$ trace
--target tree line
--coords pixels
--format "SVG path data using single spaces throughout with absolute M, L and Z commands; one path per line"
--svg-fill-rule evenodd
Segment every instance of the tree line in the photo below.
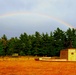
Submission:
M 28 34 L 24 32 L 24 33 L 19 36 L 21 37 L 13 37 L 9 39 L 7 37 L 5 34 L 0 38 L 0 56 L 8 56 L 6 55 L 10 56 L 15 53 L 17 53 L 21 56 L 27 55 L 34 56 L 59 56 L 60 54 L 60 50 L 67 48 L 70 48 L 70 44 L 73 48 L 76 48 L 76 30 L 74 29 L 70 29 L 70 28 L 65 31 L 62 30 L 58 28 L 54 31 L 52 33 L 51 31 L 49 35 L 48 33 L 43 34 L 45 33 L 40 34 L 40 33 L 36 31 L 35 34 L 29 35 Z M 72 46 L 71 44 L 72 42 Z

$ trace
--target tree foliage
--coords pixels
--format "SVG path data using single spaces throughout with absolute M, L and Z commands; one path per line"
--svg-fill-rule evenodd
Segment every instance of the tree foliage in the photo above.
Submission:
M 11 54 L 17 53 L 22 56 L 23 55 L 29 55 L 36 56 L 34 55 L 39 56 L 59 56 L 60 52 L 60 50 L 70 47 L 70 46 L 72 42 L 72 47 L 76 48 L 76 30 L 74 29 L 70 29 L 70 28 L 66 31 L 62 31 L 61 29 L 57 28 L 54 32 L 50 32 L 50 34 L 47 33 L 43 34 L 45 33 L 40 34 L 40 33 L 36 31 L 35 34 L 31 35 L 28 35 L 28 34 L 24 32 L 25 33 L 21 34 L 19 38 L 17 37 L 15 37 L 8 39 L 6 35 L 3 35 L 0 39 L 0 56 L 9 55 L 13 55 Z

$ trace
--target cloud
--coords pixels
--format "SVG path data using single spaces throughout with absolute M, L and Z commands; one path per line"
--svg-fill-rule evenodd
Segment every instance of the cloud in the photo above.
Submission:
M 0 0 L 0 15 L 5 14 L 19 12 L 27 12 L 38 13 L 45 14 L 49 16 L 53 16 L 58 18 L 76 27 L 76 20 L 75 22 L 76 16 L 75 17 L 76 13 L 76 9 L 75 11 L 76 7 L 76 0 Z M 45 31 L 50 31 L 50 27 L 52 29 L 54 29 L 58 26 L 59 26 L 64 29 L 66 29 L 66 27 L 60 26 L 60 24 L 54 21 L 46 19 L 43 18 L 45 17 L 41 18 L 39 15 L 39 17 L 36 15 L 30 15 L 22 16 L 18 15 L 20 16 L 15 16 L 11 18 L 10 17 L 5 19 L 0 19 L 0 34 L 2 34 L 7 32 L 8 36 L 10 33 L 15 33 L 13 34 L 17 33 L 15 31 L 11 32 L 8 31 L 11 30 L 13 28 L 13 31 L 15 29 L 16 31 L 18 26 L 19 28 L 17 34 L 21 32 L 25 31 L 26 28 L 26 31 L 31 32 L 35 30 L 33 28 L 35 28 L 35 29 L 40 31 L 44 31 L 47 30 Z M 43 29 L 40 29 L 41 26 L 41 28 L 44 27 Z M 30 27 L 29 29 L 29 25 L 31 25 Z M 57 25 L 57 26 L 53 26 L 56 25 Z M 16 25 L 16 28 L 14 28 L 15 27 Z M 30 29 L 32 28 L 32 30 Z M 47 25 L 49 26 L 46 26 Z M 52 25 L 52 28 L 51 27 Z
M 44 32 L 44 33 L 48 32 L 49 34 L 51 30 L 52 31 L 56 29 L 57 27 L 61 27 L 60 28 L 65 30 L 69 27 L 56 21 L 52 19 L 45 16 L 38 15 L 32 14 L 26 14 L 24 15 L 19 15 L 11 16 L 7 17 L 9 16 L 2 18 L 0 18 L 0 26 L 1 24 L 0 29 L 0 36 L 2 36 L 2 34 L 5 34 L 9 37 L 18 36 L 18 38 L 20 34 L 25 32 L 29 34 L 33 34 L 36 32 L 34 31 L 39 31 L 40 33 Z
M 76 18 L 75 16 L 76 12 L 75 7 L 76 9 L 76 3 L 75 5 L 76 1 L 74 0 L 0 0 L 0 11 L 1 9 L 0 13 L 2 14 L 14 12 L 28 12 L 26 11 L 33 12 L 42 13 L 43 14 L 47 14 L 51 16 L 54 16 L 63 20 L 69 19 L 69 17 L 72 17 L 72 19 Z
M 27 11 L 34 12 L 47 13 L 48 14 L 58 16 L 56 15 L 60 16 L 58 15 L 62 16 L 61 13 L 64 15 L 71 11 L 72 13 L 75 12 L 76 12 L 75 10 L 76 4 L 75 3 L 76 1 L 74 0 L 69 0 L 71 1 L 67 0 L 0 0 L 0 8 L 4 13 L 4 11 L 7 12 L 15 12 L 19 11 L 17 12 L 22 11 Z

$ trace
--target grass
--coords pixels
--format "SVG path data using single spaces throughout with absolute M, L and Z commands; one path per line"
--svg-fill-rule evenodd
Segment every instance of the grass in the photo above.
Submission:
M 76 62 L 49 62 L 35 61 L 34 58 L 36 57 L 24 57 L 14 58 L 6 57 L 4 58 L 0 58 L 0 75 L 76 75 Z

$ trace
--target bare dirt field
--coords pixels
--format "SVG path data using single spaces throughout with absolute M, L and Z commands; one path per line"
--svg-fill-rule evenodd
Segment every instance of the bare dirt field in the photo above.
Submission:
M 51 62 L 39 61 L 35 61 L 34 58 L 30 58 L 22 57 L 20 58 L 0 58 L 0 75 L 76 75 L 76 62 L 64 62 L 66 61 L 62 62 Z

